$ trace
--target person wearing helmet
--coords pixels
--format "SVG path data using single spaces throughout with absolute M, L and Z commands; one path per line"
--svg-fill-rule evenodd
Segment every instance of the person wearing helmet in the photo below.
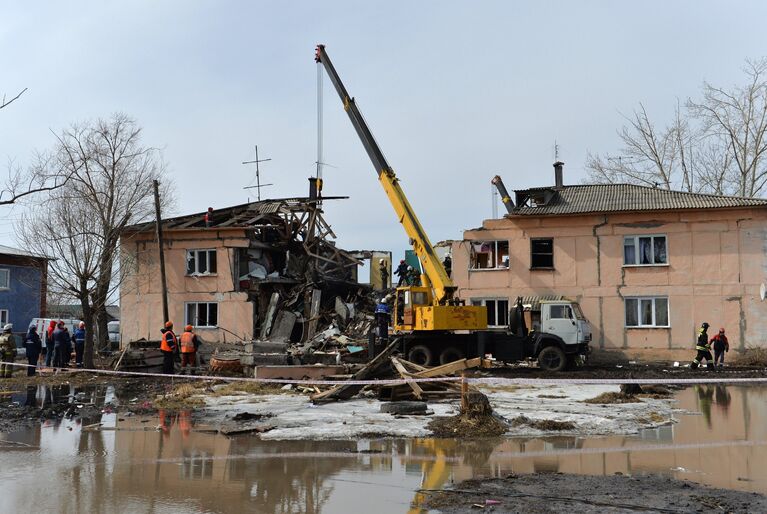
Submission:
M 708 338 L 707 331 L 710 325 L 705 321 L 701 326 L 696 343 L 696 349 L 697 353 L 695 358 L 690 365 L 691 369 L 697 369 L 701 364 L 702 360 L 706 360 L 707 368 L 714 369 L 713 358 L 711 354 L 711 343 Z
M 196 366 L 196 353 L 200 343 L 198 337 L 193 331 L 193 325 L 186 325 L 184 333 L 180 336 L 181 366 L 181 374 L 185 374 L 185 369 L 188 363 L 190 370 L 190 374 L 194 375 L 194 370 Z
M 714 365 L 716 366 L 723 367 L 724 361 L 725 353 L 729 351 L 729 343 L 725 333 L 725 328 L 720 328 L 718 334 L 711 338 L 710 342 L 713 346 L 714 352 Z
M 389 286 L 389 278 L 390 276 L 388 267 L 385 259 L 381 258 L 383 259 L 379 259 L 379 272 L 381 280 L 381 288 L 386 290 Z
M 174 354 L 177 349 L 177 338 L 173 330 L 173 325 L 172 321 L 167 321 L 165 324 L 165 330 L 163 333 L 160 348 L 163 354 L 163 374 L 174 374 Z
M 27 369 L 27 376 L 35 376 L 39 358 L 42 350 L 42 342 L 37 330 L 37 325 L 33 322 L 28 328 L 24 343 L 29 366 Z
M 420 284 L 420 272 L 410 265 L 408 268 L 408 282 L 410 285 L 419 286 Z
M 443 260 L 442 263 L 448 277 L 451 277 L 452 269 L 452 259 L 450 254 L 447 254 Z
M 398 281 L 397 285 L 398 287 L 403 285 L 403 282 L 406 283 L 408 278 L 408 266 L 403 258 L 399 264 L 394 273 L 398 276 Z
M 2 334 L 0 336 L 0 378 L 11 378 L 13 370 L 13 363 L 17 353 L 14 337 L 12 333 L 13 325 L 11 324 L 6 324 L 3 328 Z
M 76 362 L 76 368 L 83 368 L 83 361 L 85 341 L 86 339 L 85 323 L 81 321 L 78 326 L 74 331 L 73 335 L 75 348 Z

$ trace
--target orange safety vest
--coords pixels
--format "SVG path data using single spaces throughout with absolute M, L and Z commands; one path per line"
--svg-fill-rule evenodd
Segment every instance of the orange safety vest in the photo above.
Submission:
M 184 353 L 192 353 L 196 351 L 194 343 L 194 338 L 195 334 L 192 332 L 185 332 L 180 336 L 181 352 Z
M 177 344 L 177 339 L 174 332 L 171 330 L 167 330 L 163 335 L 160 347 L 161 351 L 170 352 L 174 351 Z M 172 348 L 169 344 L 167 338 L 169 333 L 172 338 Z

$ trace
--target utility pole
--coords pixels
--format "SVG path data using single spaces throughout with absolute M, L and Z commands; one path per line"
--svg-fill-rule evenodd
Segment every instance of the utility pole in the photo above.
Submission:
M 257 196 L 259 203 L 261 200 L 260 188 L 273 185 L 274 184 L 260 184 L 260 170 L 259 163 L 264 162 L 271 161 L 271 158 L 261 159 L 259 161 L 258 152 L 258 147 L 259 146 L 255 145 L 255 159 L 251 161 L 243 161 L 242 163 L 243 165 L 250 164 L 256 164 L 256 179 L 257 183 L 254 187 L 253 185 L 243 187 L 243 189 L 257 188 Z
M 159 182 L 156 180 L 153 181 L 154 191 L 154 196 L 156 216 L 156 227 L 159 250 L 162 297 L 164 322 L 170 321 L 169 317 L 168 300 L 165 263 L 164 256 L 164 242 L 162 228 L 162 224 L 159 193 Z

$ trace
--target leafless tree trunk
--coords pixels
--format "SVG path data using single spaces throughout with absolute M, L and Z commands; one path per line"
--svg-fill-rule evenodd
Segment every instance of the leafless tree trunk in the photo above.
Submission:
M 45 254 L 58 259 L 50 264 L 59 287 L 71 292 L 81 302 L 88 338 L 86 342 L 84 359 L 86 367 L 92 367 L 94 352 L 108 342 L 106 306 L 123 279 L 117 258 L 120 233 L 130 223 L 137 223 L 151 217 L 153 211 L 152 194 L 152 181 L 165 173 L 158 149 L 141 145 L 141 130 L 133 119 L 118 113 L 109 119 L 73 126 L 58 135 L 57 155 L 59 166 L 72 175 L 67 186 L 50 193 L 44 204 L 25 220 L 21 240 L 31 246 L 42 245 Z

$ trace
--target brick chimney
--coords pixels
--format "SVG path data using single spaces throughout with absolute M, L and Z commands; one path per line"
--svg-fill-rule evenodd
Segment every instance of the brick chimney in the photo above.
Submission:
M 562 189 L 564 185 L 563 184 L 563 170 L 564 162 L 560 161 L 557 161 L 553 164 L 555 172 L 555 184 L 554 189 Z

